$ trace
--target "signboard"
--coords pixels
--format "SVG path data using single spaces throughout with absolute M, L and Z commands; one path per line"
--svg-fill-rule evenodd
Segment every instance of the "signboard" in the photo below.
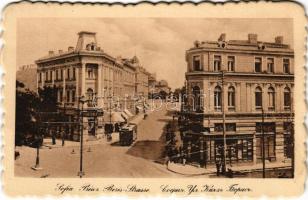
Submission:
M 82 116 L 85 117 L 94 117 L 103 116 L 104 112 L 101 110 L 86 110 L 82 112 Z

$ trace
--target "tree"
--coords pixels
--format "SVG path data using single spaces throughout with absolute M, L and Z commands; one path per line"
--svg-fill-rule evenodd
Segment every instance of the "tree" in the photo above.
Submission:
M 39 103 L 39 99 L 37 95 L 24 87 L 24 84 L 18 81 L 16 81 L 16 109 L 15 138 L 15 145 L 20 145 L 24 144 L 24 140 L 29 136 L 36 132 L 36 124 L 35 126 L 37 115 L 37 111 Z
M 16 112 L 15 135 L 15 145 L 23 145 L 29 138 L 33 138 L 37 134 L 41 134 L 39 129 L 41 126 L 42 122 L 56 120 L 57 116 L 56 114 L 58 109 L 57 102 L 57 89 L 53 87 L 54 88 L 48 87 L 44 87 L 43 89 L 39 89 L 37 94 L 25 88 L 24 84 L 22 82 L 16 81 Z

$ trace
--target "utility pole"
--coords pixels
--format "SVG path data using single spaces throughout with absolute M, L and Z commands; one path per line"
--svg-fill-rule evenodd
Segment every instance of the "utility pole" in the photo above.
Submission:
M 226 140 L 226 134 L 225 117 L 225 106 L 224 106 L 225 104 L 224 99 L 225 101 L 224 96 L 224 81 L 225 75 L 223 70 L 221 71 L 222 73 L 222 105 L 221 103 L 222 109 L 223 125 L 223 166 L 222 171 L 225 172 L 226 172 L 226 151 L 227 147 Z
M 79 105 L 81 103 L 82 103 L 81 114 L 80 113 L 78 118 L 79 122 L 79 125 L 81 123 L 82 124 L 80 125 L 79 126 L 80 136 L 80 172 L 79 170 L 78 175 L 81 179 L 85 174 L 83 171 L 83 105 L 85 102 L 86 101 L 82 100 L 83 96 L 78 98 L 78 113 L 80 112 Z M 80 122 L 80 114 L 81 116 L 81 122 Z
M 265 141 L 264 126 L 264 113 L 263 104 L 262 107 L 262 121 L 261 125 L 262 141 L 262 173 L 264 179 L 265 177 Z

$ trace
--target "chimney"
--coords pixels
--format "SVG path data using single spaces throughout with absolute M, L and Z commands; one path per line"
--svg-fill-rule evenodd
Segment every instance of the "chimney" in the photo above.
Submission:
M 49 53 L 49 55 L 54 55 L 54 51 L 50 50 Z
M 218 41 L 225 41 L 226 39 L 226 34 L 224 33 L 222 33 L 218 39 Z
M 249 35 L 248 33 L 248 42 L 251 43 L 256 44 L 258 42 L 257 38 L 257 34 L 254 34 L 250 33 Z
M 59 54 L 62 54 L 63 52 L 63 50 L 58 50 Z
M 74 51 L 74 47 L 70 46 L 69 45 L 68 50 L 69 52 Z
M 283 44 L 283 36 L 279 36 L 275 37 L 275 43 L 278 44 Z

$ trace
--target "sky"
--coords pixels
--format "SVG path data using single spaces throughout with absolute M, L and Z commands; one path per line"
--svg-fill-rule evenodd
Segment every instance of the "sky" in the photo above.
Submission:
M 273 42 L 275 37 L 279 35 L 284 36 L 284 43 L 289 44 L 293 47 L 293 25 L 291 19 L 223 19 L 214 18 L 212 19 L 207 18 L 24 18 L 18 20 L 17 35 L 17 68 L 23 65 L 32 64 L 39 58 L 47 55 L 49 50 L 57 51 L 61 49 L 66 51 L 69 45 L 76 47 L 78 37 L 77 33 L 81 31 L 87 31 L 96 32 L 97 41 L 99 46 L 107 53 L 115 57 L 120 56 L 124 58 L 131 58 L 135 55 L 138 57 L 142 65 L 151 73 L 156 73 L 158 79 L 162 79 L 167 80 L 172 89 L 182 87 L 184 83 L 187 66 L 185 59 L 185 51 L 193 46 L 194 41 L 217 40 L 221 33 L 226 33 L 226 40 L 232 40 L 237 39 L 242 40 L 246 40 L 249 33 L 257 33 L 259 41 Z

